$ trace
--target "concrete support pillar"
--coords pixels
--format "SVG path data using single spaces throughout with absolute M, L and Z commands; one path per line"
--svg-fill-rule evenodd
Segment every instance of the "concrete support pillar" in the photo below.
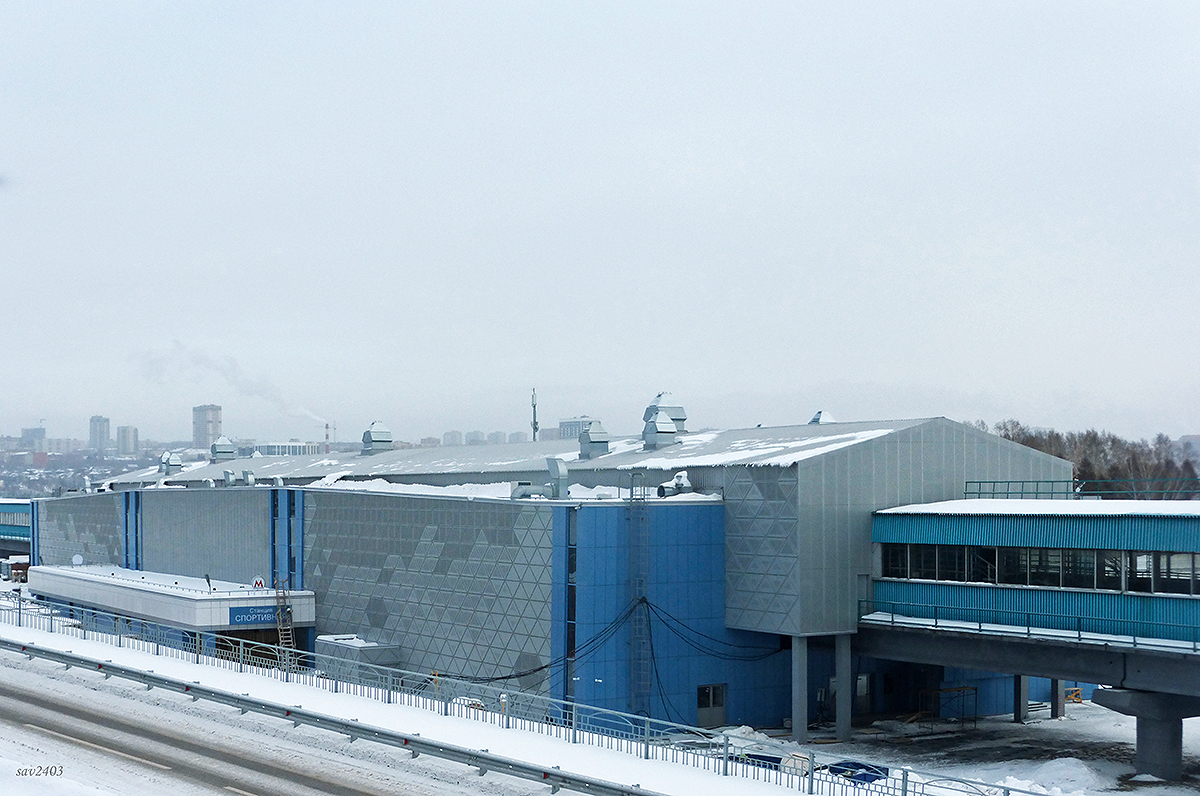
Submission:
M 836 739 L 848 742 L 851 738 L 851 715 L 854 698 L 854 689 L 852 679 L 851 654 L 851 636 L 847 634 L 835 635 L 835 672 L 836 694 L 835 708 L 836 720 Z
M 808 739 L 807 729 L 809 712 L 808 701 L 808 655 L 807 638 L 800 636 L 791 637 L 792 669 L 791 679 L 792 701 L 792 739 L 798 743 L 806 743 Z
M 1050 684 L 1050 709 L 1052 718 L 1061 718 L 1065 716 L 1065 709 L 1066 705 L 1065 694 L 1065 681 L 1057 679 L 1051 679 Z
M 1021 675 L 1014 675 L 1013 704 L 1013 721 L 1017 723 L 1022 723 L 1028 719 L 1029 713 L 1028 709 L 1029 699 L 1029 677 Z
M 1200 715 L 1200 697 L 1112 688 L 1095 690 L 1091 701 L 1121 713 L 1136 717 L 1136 738 L 1135 771 L 1140 774 L 1148 774 L 1167 780 L 1179 780 L 1182 776 L 1182 719 Z
M 1176 716 L 1166 717 L 1153 717 L 1139 714 L 1136 718 L 1136 739 L 1135 770 L 1139 773 L 1148 773 L 1165 780 L 1178 780 L 1182 778 L 1182 718 Z

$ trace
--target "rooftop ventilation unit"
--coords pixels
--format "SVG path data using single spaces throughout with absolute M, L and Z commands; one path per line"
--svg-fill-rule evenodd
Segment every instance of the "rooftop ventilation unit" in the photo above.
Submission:
M 578 436 L 580 447 L 579 458 L 583 460 L 609 453 L 610 436 L 603 428 L 599 420 L 591 420 L 584 427 Z
M 670 406 L 661 404 L 665 393 L 659 393 L 646 409 L 643 418 L 645 424 L 643 432 L 644 450 L 654 450 L 676 443 L 678 434 L 686 432 L 685 424 L 687 416 L 682 406 Z
M 183 468 L 183 464 L 182 459 L 178 453 L 163 454 L 166 464 L 164 472 L 168 475 L 172 475 L 180 473 Z
M 215 440 L 210 447 L 210 462 L 215 463 L 223 461 L 229 461 L 236 458 L 236 448 L 230 439 L 223 435 Z
M 236 484 L 237 478 L 234 471 L 226 469 L 227 470 L 223 470 L 223 482 L 226 487 L 232 486 Z
M 380 421 L 374 421 L 363 434 L 362 439 L 363 444 L 361 455 L 367 456 L 382 451 L 394 449 L 394 442 L 392 434 Z
M 679 433 L 686 433 L 685 425 L 687 417 L 686 412 L 682 406 L 674 405 L 666 405 L 662 403 L 662 398 L 669 393 L 660 392 L 653 400 L 644 412 L 643 421 L 649 423 L 659 412 L 665 412 L 675 426 L 675 430 Z
M 830 416 L 822 410 L 818 410 L 810 420 L 808 424 L 828 424 L 837 422 L 834 418 Z
M 242 479 L 246 486 L 255 486 L 255 475 L 253 470 L 242 470 Z

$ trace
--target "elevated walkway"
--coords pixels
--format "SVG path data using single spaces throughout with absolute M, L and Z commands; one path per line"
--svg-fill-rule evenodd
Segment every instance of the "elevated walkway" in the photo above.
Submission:
M 941 620 L 874 611 L 862 617 L 852 645 L 856 654 L 889 660 L 1010 673 L 1017 677 L 1018 685 L 1026 675 L 1061 681 L 1072 680 L 1111 686 L 1097 691 L 1092 699 L 1096 703 L 1137 718 L 1136 770 L 1168 780 L 1180 779 L 1182 767 L 1182 719 L 1200 715 L 1200 652 L 1195 641 L 1127 636 L 959 620 Z

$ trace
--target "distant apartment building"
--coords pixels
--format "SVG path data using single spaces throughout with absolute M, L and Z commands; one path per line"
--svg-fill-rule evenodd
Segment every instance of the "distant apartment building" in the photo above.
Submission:
M 116 432 L 116 449 L 118 455 L 135 455 L 139 454 L 138 433 L 137 428 L 132 426 L 118 426 Z
M 89 429 L 89 448 L 95 451 L 102 456 L 110 446 L 110 420 L 106 417 L 97 415 L 90 418 Z
M 591 423 L 592 419 L 585 415 L 578 417 L 558 421 L 559 439 L 576 439 L 589 424 Z
M 420 443 L 420 447 L 437 447 L 442 444 L 442 440 L 437 437 L 430 436 L 430 437 L 421 438 Z
M 295 456 L 316 455 L 324 452 L 324 443 L 312 442 L 301 442 L 297 439 L 286 442 L 276 443 L 259 443 L 254 446 L 254 450 L 264 456 Z
M 488 433 L 487 440 L 488 444 L 505 444 L 507 439 L 506 433 L 501 431 Z
M 34 452 L 46 452 L 46 430 L 42 427 L 26 428 L 21 429 L 21 447 Z
M 481 445 L 486 444 L 487 440 L 486 436 L 482 431 L 475 430 L 466 433 L 464 440 L 466 445 Z
M 458 446 L 463 444 L 463 436 L 461 432 L 457 431 L 448 431 L 443 434 L 442 442 L 444 446 Z
M 65 454 L 72 453 L 81 449 L 83 445 L 82 441 L 71 438 L 48 438 L 44 440 L 45 444 L 45 452 L 53 454 Z
M 523 443 L 528 441 L 528 435 L 522 431 L 519 431 L 508 434 L 508 444 Z
M 221 406 L 217 405 L 203 405 L 193 407 L 193 447 L 203 449 L 207 451 L 215 440 L 222 435 Z

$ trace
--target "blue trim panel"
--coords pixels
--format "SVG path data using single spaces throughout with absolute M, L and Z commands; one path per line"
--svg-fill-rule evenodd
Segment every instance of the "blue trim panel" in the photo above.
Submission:
M 1193 641 L 1200 637 L 1200 598 L 1155 594 L 1104 592 L 1031 587 L 1019 588 L 996 586 L 907 581 L 876 581 L 874 585 L 875 610 L 933 619 L 933 606 L 937 606 L 937 618 L 1066 630 Z M 888 603 L 896 603 L 894 612 Z
M 877 542 L 908 542 L 912 543 L 1086 549 L 1148 550 L 1178 552 L 1200 552 L 1200 517 L 1129 515 L 1094 516 L 1090 515 L 1003 515 L 875 514 L 873 520 L 872 541 Z

